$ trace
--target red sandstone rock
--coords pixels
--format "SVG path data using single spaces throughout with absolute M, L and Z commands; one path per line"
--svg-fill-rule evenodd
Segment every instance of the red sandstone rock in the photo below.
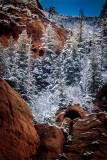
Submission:
M 65 113 L 66 112 L 63 112 L 61 113 L 57 116 L 56 123 L 59 127 L 61 126 L 64 119 Z
M 19 11 L 18 9 L 14 7 L 15 8 L 10 7 L 7 11 L 2 10 L 2 8 L 0 8 L 0 29 L 0 43 L 5 47 L 9 46 L 8 45 L 8 41 L 12 35 L 13 37 L 15 42 L 17 43 L 18 38 L 22 31 L 26 29 L 29 37 L 32 37 L 33 46 L 33 50 L 34 48 L 36 52 L 34 52 L 35 56 L 35 57 L 39 57 L 39 47 L 41 43 L 41 40 L 42 36 L 45 32 L 47 24 L 51 23 L 45 16 L 41 11 L 41 10 L 36 7 L 35 7 L 29 3 L 27 5 L 26 3 L 26 10 L 24 10 L 25 8 L 21 8 Z M 58 44 L 56 51 L 59 54 L 61 50 L 62 50 L 67 37 L 67 33 L 65 29 L 57 27 L 55 24 L 52 24 L 53 27 L 55 31 L 55 39 L 57 40 Z M 14 17 L 15 15 L 16 19 L 12 18 L 13 15 Z
M 106 160 L 107 158 L 107 113 L 102 113 L 96 114 L 94 113 L 77 120 L 78 121 L 72 120 L 75 121 L 75 122 L 72 129 L 72 141 L 70 142 L 66 142 L 64 147 L 63 152 L 67 156 L 67 160 Z M 62 159 L 60 156 L 59 160 L 64 160 L 63 156 Z
M 37 159 L 40 160 L 56 160 L 61 152 L 62 152 L 63 147 L 64 143 L 64 136 L 61 130 L 54 126 L 50 126 L 46 124 L 39 124 L 34 127 L 36 128 L 38 135 L 39 133 L 40 139 L 40 146 L 38 151 L 38 155 Z
M 68 109 L 62 110 L 61 114 L 59 110 L 58 112 L 57 118 L 56 122 L 58 126 L 61 126 L 62 123 L 65 118 L 66 117 L 70 118 L 72 120 L 79 117 L 83 117 L 87 114 L 86 113 L 80 106 L 69 106 L 71 107 L 66 108 Z
M 1 79 L 0 80 L 0 160 L 23 160 L 27 159 L 30 160 L 34 160 L 33 156 L 35 156 L 36 152 L 40 142 L 39 137 L 34 127 L 32 122 L 33 118 L 29 108 L 25 102 L 19 95 L 19 94 L 10 87 L 7 83 L 7 82 Z

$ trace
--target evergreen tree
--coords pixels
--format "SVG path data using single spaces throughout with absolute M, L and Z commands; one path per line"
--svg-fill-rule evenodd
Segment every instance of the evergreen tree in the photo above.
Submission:
M 17 72 L 17 57 L 15 53 L 16 47 L 15 49 L 15 45 L 13 45 L 13 39 L 14 38 L 10 37 L 8 45 L 8 48 L 7 48 L 3 50 L 2 49 L 3 53 L 1 53 L 2 60 L 1 65 L 2 63 L 2 67 L 1 78 L 6 79 L 9 84 L 14 88 L 17 88 L 18 79 L 16 78 Z
M 17 71 L 16 72 L 17 68 L 17 57 L 15 49 L 16 50 L 14 43 L 13 45 L 14 41 L 13 43 L 13 37 L 10 37 L 8 45 L 10 46 L 6 49 L 6 57 L 7 55 L 6 61 L 8 62 L 6 62 L 8 67 L 7 70 L 8 74 L 6 75 L 6 79 L 9 81 L 11 81 L 11 86 L 12 84 L 13 82 L 13 86 L 14 88 L 17 83 L 16 77 Z
M 6 79 L 6 75 L 8 74 L 7 69 L 8 71 L 7 59 L 6 61 L 7 57 L 5 50 L 1 44 L 0 45 L 0 62 L 2 69 L 0 73 L 0 78 Z
M 62 53 L 62 59 L 64 60 L 63 63 L 63 68 L 65 76 L 65 78 L 64 78 L 67 86 L 68 85 L 74 85 L 80 82 L 80 76 L 81 78 L 80 73 L 81 69 L 80 62 L 80 56 L 81 55 L 77 54 L 76 49 L 77 42 L 74 37 L 70 35 L 70 34 L 69 32 L 67 40 L 65 44 L 64 49 Z
M 101 87 L 102 83 L 101 68 L 100 68 L 98 63 L 97 60 L 96 56 L 94 55 L 93 55 L 89 65 L 91 66 L 89 66 L 88 75 L 88 80 L 87 87 L 87 91 L 89 95 L 94 96 L 99 88 Z
M 59 105 L 58 103 L 59 109 L 60 109 L 64 108 L 68 105 L 66 91 L 65 93 L 66 89 L 65 88 L 66 86 L 64 82 L 64 75 L 62 65 L 62 61 L 61 56 L 63 55 L 60 55 L 57 60 L 57 68 L 56 66 L 57 75 L 56 73 L 57 77 L 56 76 L 57 80 L 57 83 L 55 88 L 55 90 L 56 88 L 59 93 L 58 97 L 59 95 Z
M 91 94 L 91 96 L 95 95 L 96 91 L 101 87 L 102 83 L 102 79 L 101 66 L 101 58 L 99 54 L 98 53 L 97 47 L 98 43 L 97 45 L 97 40 L 95 36 L 95 32 L 93 32 L 92 42 L 91 53 L 89 61 L 88 73 L 87 78 L 88 76 L 87 86 L 87 90 L 90 96 Z
M 79 41 L 80 43 L 83 39 L 83 35 L 85 30 L 84 28 L 85 24 L 85 20 L 84 11 L 82 10 L 80 10 L 79 15 L 79 26 L 78 24 L 79 30 Z
M 33 73 L 34 72 L 35 81 L 35 85 L 37 88 L 37 93 L 36 94 L 40 92 L 42 92 L 40 91 L 48 86 L 46 85 L 49 85 L 47 81 L 46 80 L 47 77 L 46 72 L 47 74 L 48 74 L 47 70 L 43 70 L 44 66 L 43 68 L 44 65 L 43 60 L 43 58 L 39 59 L 37 58 L 35 61 L 34 69 Z M 45 71 L 46 73 L 44 74 Z
M 27 35 L 26 30 L 24 30 L 19 37 L 18 42 L 18 49 L 17 53 L 18 57 L 18 63 L 19 69 L 18 67 L 19 73 L 18 72 L 17 77 L 19 81 L 19 86 L 18 91 L 23 98 L 27 101 L 29 102 L 30 101 L 30 97 L 34 94 L 32 92 L 31 94 L 32 87 L 34 87 L 34 82 L 33 69 L 32 67 L 33 63 L 33 59 L 31 51 L 31 40 Z
M 103 10 L 102 10 L 100 15 L 101 21 L 102 37 L 102 44 L 101 42 L 102 48 L 102 71 L 105 72 L 106 72 L 107 68 L 107 50 L 106 46 L 107 42 L 107 0 L 106 1 L 103 7 Z
M 48 24 L 46 30 L 45 34 L 44 32 L 42 39 L 41 37 L 42 43 L 43 44 L 39 47 L 41 48 L 46 52 L 50 52 L 46 54 L 50 54 L 50 59 L 52 56 L 51 54 L 54 53 L 55 53 L 56 47 L 58 44 L 56 40 L 55 39 L 55 34 L 54 29 L 51 24 Z
M 49 17 L 53 14 L 55 14 L 55 7 L 54 6 L 50 6 L 49 11 Z
M 45 88 L 49 85 L 51 89 L 53 87 L 55 78 L 55 67 L 57 55 L 56 56 L 55 50 L 57 43 L 56 39 L 55 41 L 54 29 L 53 29 L 51 24 L 48 24 L 46 30 L 45 34 L 44 32 L 42 39 L 41 37 L 42 43 L 43 44 L 39 47 L 46 52 L 45 53 L 41 58 L 40 60 L 36 60 L 35 63 L 35 71 L 36 85 L 37 85 L 39 90 L 43 89 L 41 88 Z

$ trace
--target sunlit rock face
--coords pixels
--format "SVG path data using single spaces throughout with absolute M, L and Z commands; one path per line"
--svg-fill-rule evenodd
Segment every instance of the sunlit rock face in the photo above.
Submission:
M 40 142 L 39 137 L 32 123 L 33 117 L 28 106 L 25 102 L 19 95 L 18 93 L 9 86 L 5 80 L 0 79 L 0 138 L 0 159 L 3 160 L 23 160 L 27 159 L 31 160 L 35 160 L 35 155 Z
M 11 36 L 13 37 L 15 43 L 17 43 L 19 36 L 22 32 L 24 30 L 26 30 L 28 35 L 28 36 L 32 38 L 32 50 L 34 54 L 35 57 L 39 57 L 40 46 L 42 42 L 41 43 L 41 39 L 46 30 L 47 25 L 52 22 L 48 20 L 40 9 L 42 9 L 41 5 L 40 5 L 39 1 L 36 2 L 37 6 L 37 7 L 31 3 L 24 3 L 28 1 L 27 0 L 23 1 L 24 0 L 17 0 L 13 1 L 11 0 L 11 1 L 4 1 L 4 7 L 1 7 L 0 10 L 0 42 L 4 47 L 8 47 L 8 42 Z M 65 29 L 60 27 L 58 27 L 54 24 L 52 24 L 52 26 L 55 31 L 55 39 L 58 43 L 58 46 L 56 46 L 56 50 L 58 54 L 59 54 L 61 50 L 62 50 L 67 37 L 67 33 Z M 17 5 L 18 3 L 22 3 L 22 5 Z M 5 6 L 5 2 L 8 4 L 6 5 Z M 10 5 L 11 4 L 13 5 Z

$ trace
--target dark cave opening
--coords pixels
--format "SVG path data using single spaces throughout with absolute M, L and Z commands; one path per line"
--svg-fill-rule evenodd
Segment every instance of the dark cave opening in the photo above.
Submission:
M 39 56 L 43 56 L 44 55 L 44 51 L 42 50 L 39 51 Z
M 72 120 L 76 118 L 81 117 L 79 113 L 74 110 L 70 110 L 72 111 L 68 111 L 65 115 L 64 117 L 67 117 L 71 119 Z

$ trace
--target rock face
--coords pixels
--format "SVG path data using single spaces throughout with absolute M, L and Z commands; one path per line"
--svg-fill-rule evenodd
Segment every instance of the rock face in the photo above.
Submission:
M 31 3 L 27 3 L 25 6 L 21 5 L 17 6 L 13 5 L 7 5 L 1 8 L 0 9 L 0 42 L 4 47 L 8 47 L 8 41 L 12 35 L 13 39 L 16 44 L 19 37 L 19 34 L 21 34 L 23 30 L 27 30 L 27 33 L 29 37 L 32 37 L 32 47 L 35 57 L 38 57 L 39 55 L 39 51 L 40 51 L 39 47 L 41 43 L 41 39 L 46 30 L 47 24 L 51 23 L 45 16 L 41 10 L 39 9 L 40 7 L 41 8 L 38 1 L 37 1 L 39 8 L 35 7 Z M 67 37 L 67 33 L 65 29 L 60 27 L 58 27 L 54 24 L 52 24 L 53 28 L 55 31 L 55 38 L 58 43 L 58 45 L 56 48 L 56 52 L 60 52 L 62 50 Z
M 40 3 L 39 4 L 39 0 L 36 0 L 36 3 L 39 9 L 40 8 L 42 11 L 43 9 Z
M 23 3 L 27 3 L 29 1 L 27 0 L 3 0 L 4 5 L 5 3 L 8 4 Z
M 86 115 L 86 112 L 78 106 L 72 106 L 62 111 L 58 111 L 57 116 L 58 114 L 57 123 L 61 127 L 65 120 L 68 127 L 68 131 L 72 138 L 73 139 L 67 140 L 66 136 L 63 135 L 62 130 L 54 126 L 50 126 L 46 124 L 38 124 L 34 127 L 32 122 L 33 118 L 29 108 L 23 99 L 19 95 L 16 91 L 15 91 L 8 85 L 6 81 L 0 79 L 0 160 L 57 160 L 55 159 L 62 160 L 107 160 L 107 113 L 103 112 L 90 114 L 91 115 Z M 97 96 L 97 99 L 102 100 L 103 95 L 105 97 L 106 93 L 105 86 L 102 90 Z
M 99 110 L 102 111 L 107 111 L 107 84 L 105 84 L 102 88 L 97 94 L 96 96 L 95 103 L 98 107 Z
M 71 123 L 73 119 L 80 117 L 84 117 L 86 114 L 86 112 L 79 106 L 71 106 L 66 109 L 62 110 L 61 110 L 57 112 L 57 117 L 56 122 L 58 126 L 61 126 L 63 121 L 65 120 L 66 122 L 70 124 Z
M 103 160 L 107 159 L 107 114 L 103 113 L 98 113 L 100 114 L 91 114 L 82 118 L 73 120 L 72 137 L 72 141 L 68 142 L 66 142 L 64 147 L 62 156 L 60 156 L 59 160 L 65 160 L 63 159 L 72 160 Z
M 19 94 L 10 87 L 7 83 L 7 82 L 1 79 L 0 80 L 0 159 L 3 160 L 26 160 L 24 159 L 33 160 L 31 159 L 35 160 L 35 155 L 40 142 L 39 137 L 34 127 L 32 122 L 33 118 L 29 108 L 25 102 L 19 95 Z
M 39 4 L 39 0 L 3 0 L 2 2 L 3 6 L 5 4 L 14 4 L 15 5 L 20 4 L 18 5 L 23 4 L 27 5 L 26 4 L 26 3 L 30 3 L 29 2 L 37 6 L 38 8 L 43 9 L 40 3 Z
M 54 126 L 50 126 L 46 124 L 39 124 L 34 127 L 36 128 L 38 135 L 39 133 L 41 143 L 40 144 L 39 150 L 38 151 L 38 155 L 37 159 L 40 160 L 56 160 L 61 152 L 62 152 L 63 147 L 64 143 L 64 136 L 61 130 Z

